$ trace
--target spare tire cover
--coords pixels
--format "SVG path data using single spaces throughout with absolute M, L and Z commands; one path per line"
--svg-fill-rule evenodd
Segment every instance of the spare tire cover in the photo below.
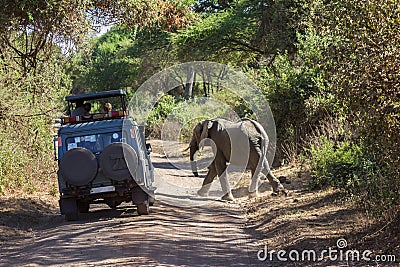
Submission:
M 86 185 L 92 181 L 95 177 L 97 173 L 98 168 L 98 164 L 96 158 L 90 150 L 83 148 L 75 148 L 68 151 L 64 154 L 60 160 L 59 168 L 61 173 L 64 180 L 70 184 L 78 186 Z
M 129 144 L 117 142 L 109 145 L 104 149 L 101 155 L 100 160 L 100 166 L 105 176 L 114 180 L 120 181 L 125 180 L 130 178 L 130 170 L 134 172 L 136 169 L 138 161 L 136 152 Z

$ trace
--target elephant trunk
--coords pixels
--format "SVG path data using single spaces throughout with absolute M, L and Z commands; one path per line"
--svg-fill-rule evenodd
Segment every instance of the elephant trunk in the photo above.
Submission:
M 198 173 L 196 161 L 194 159 L 194 155 L 198 149 L 197 150 L 195 146 L 190 146 L 190 159 L 191 169 L 195 177 L 198 177 L 199 176 Z

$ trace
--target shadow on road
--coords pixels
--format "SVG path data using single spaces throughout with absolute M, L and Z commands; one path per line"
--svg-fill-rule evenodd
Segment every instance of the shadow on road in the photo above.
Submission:
M 29 264 L 45 266 L 54 265 L 67 265 L 83 263 L 97 265 L 125 265 L 137 266 L 146 265 L 167 266 L 251 266 L 256 257 L 256 251 L 249 247 L 253 242 L 250 236 L 241 231 L 243 224 L 238 212 L 228 207 L 217 206 L 211 207 L 181 208 L 157 203 L 152 210 L 152 214 L 148 216 L 137 216 L 133 207 L 129 206 L 114 210 L 104 209 L 98 209 L 87 214 L 79 222 L 63 222 L 58 215 L 50 216 L 49 221 L 32 239 L 1 247 L 0 266 L 10 266 L 30 263 Z

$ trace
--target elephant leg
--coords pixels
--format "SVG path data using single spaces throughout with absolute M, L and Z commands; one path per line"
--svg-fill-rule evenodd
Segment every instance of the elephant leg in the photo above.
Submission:
M 209 166 L 209 170 L 204 180 L 201 189 L 196 193 L 201 196 L 207 196 L 210 189 L 212 183 L 214 179 L 217 175 L 216 167 L 215 166 L 215 162 L 214 162 Z
M 251 173 L 252 176 L 251 181 L 248 189 L 249 193 L 249 198 L 257 197 L 258 195 L 258 185 L 260 170 L 261 169 L 257 167 L 254 171 L 252 168 Z
M 262 172 L 267 178 L 273 189 L 273 193 L 276 194 L 277 194 L 280 192 L 285 192 L 283 193 L 287 194 L 283 186 L 278 179 L 274 176 L 270 170 L 268 163 L 266 161 L 265 166 L 262 171 Z
M 223 152 L 217 151 L 217 154 L 215 160 L 216 169 L 221 185 L 222 190 L 224 195 L 223 195 L 222 199 L 230 201 L 234 200 L 229 183 L 227 176 L 226 169 L 227 167 L 226 162 L 227 162 L 225 158 L 222 153 Z

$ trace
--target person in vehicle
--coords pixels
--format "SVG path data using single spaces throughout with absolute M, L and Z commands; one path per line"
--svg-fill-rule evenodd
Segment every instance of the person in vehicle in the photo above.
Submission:
M 84 105 L 83 101 L 80 100 L 76 102 L 76 107 L 73 111 L 72 109 L 71 116 L 73 117 L 77 116 L 81 116 L 85 115 L 85 112 Z
M 84 106 L 84 115 L 86 116 L 90 115 L 91 105 L 90 103 L 85 103 Z
M 111 112 L 112 108 L 112 104 L 107 102 L 108 103 L 105 103 L 103 107 L 105 112 L 107 113 Z

